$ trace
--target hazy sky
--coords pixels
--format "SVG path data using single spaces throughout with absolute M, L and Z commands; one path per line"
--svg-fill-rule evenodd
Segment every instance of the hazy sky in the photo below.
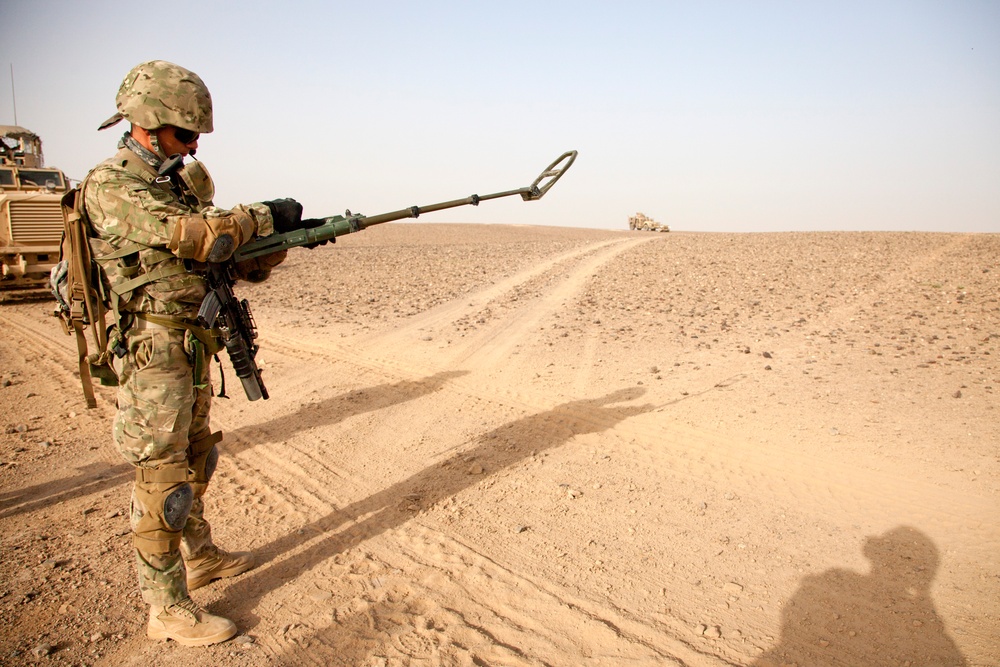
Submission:
M 141 61 L 165 58 L 197 72 L 212 90 L 216 131 L 202 140 L 198 154 L 216 179 L 219 206 L 291 195 L 304 203 L 307 216 L 333 215 L 349 208 L 367 214 L 527 186 L 547 164 L 569 148 L 580 151 L 575 165 L 544 199 L 530 204 L 511 198 L 424 216 L 421 221 L 471 221 L 627 229 L 627 217 L 639 210 L 679 231 L 869 230 L 1000 231 L 1000 1 L 885 1 L 497 2 L 210 2 L 131 3 L 0 0 L 0 125 L 15 122 L 9 72 L 12 64 L 18 123 L 43 136 L 46 161 L 78 179 L 113 151 L 122 127 L 98 133 L 95 127 L 113 112 L 115 93 L 126 72 Z

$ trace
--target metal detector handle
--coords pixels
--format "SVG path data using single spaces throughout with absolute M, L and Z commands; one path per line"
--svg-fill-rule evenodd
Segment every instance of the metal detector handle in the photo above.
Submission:
M 575 161 L 578 153 L 576 150 L 566 152 L 548 166 L 529 187 L 527 192 L 521 194 L 523 201 L 531 201 L 539 199 L 556 183 Z M 544 185 L 540 185 L 544 181 Z

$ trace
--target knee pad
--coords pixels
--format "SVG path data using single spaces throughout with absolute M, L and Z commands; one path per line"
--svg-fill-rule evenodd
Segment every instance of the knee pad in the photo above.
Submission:
M 213 475 L 218 463 L 219 455 L 218 447 L 214 446 L 209 450 L 198 456 L 191 461 L 191 467 L 193 474 L 193 482 L 203 484 L 207 484 Z
M 172 531 L 181 531 L 191 510 L 193 501 L 193 490 L 190 483 L 185 483 L 175 488 L 163 501 L 163 516 L 166 524 Z
M 182 531 L 192 508 L 194 494 L 192 486 L 187 480 L 187 466 L 162 469 L 138 469 L 132 500 L 132 524 L 135 545 L 142 553 L 161 554 L 172 552 L 179 547 Z
M 222 432 L 216 432 L 197 441 L 192 442 L 189 448 L 189 456 L 190 466 L 193 473 L 192 481 L 199 484 L 208 484 L 217 466 L 220 451 L 216 445 L 222 438 Z

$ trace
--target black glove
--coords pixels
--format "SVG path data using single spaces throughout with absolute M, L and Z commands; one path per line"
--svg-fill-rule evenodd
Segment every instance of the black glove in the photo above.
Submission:
M 274 228 L 277 233 L 284 233 L 304 228 L 303 222 L 301 218 L 303 210 L 302 204 L 290 198 L 283 198 L 275 200 L 262 202 L 270 209 L 273 218 Z
M 307 229 L 320 226 L 325 224 L 326 220 L 322 218 L 316 219 L 306 219 L 301 221 L 301 228 Z M 321 245 L 325 245 L 330 241 L 326 238 L 325 240 L 305 245 L 304 247 L 311 250 Z

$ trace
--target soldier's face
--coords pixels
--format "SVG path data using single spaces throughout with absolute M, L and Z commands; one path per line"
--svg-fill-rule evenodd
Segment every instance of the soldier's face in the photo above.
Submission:
M 180 129 L 181 138 L 177 136 L 179 129 L 172 126 L 165 126 L 157 130 L 157 138 L 161 148 L 168 156 L 176 154 L 180 154 L 186 156 L 194 153 L 198 146 L 198 141 L 199 135 L 195 134 L 191 138 L 191 133 Z M 182 139 L 190 139 L 192 140 L 186 142 Z

